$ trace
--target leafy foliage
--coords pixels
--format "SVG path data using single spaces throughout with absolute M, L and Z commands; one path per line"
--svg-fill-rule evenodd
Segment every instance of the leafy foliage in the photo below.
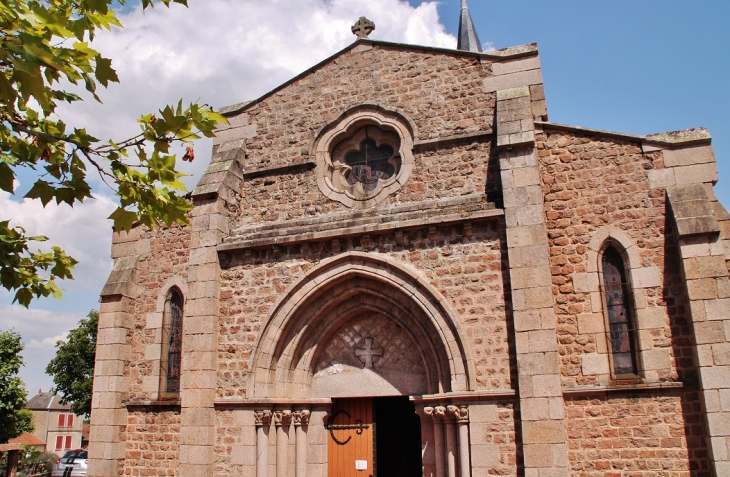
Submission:
M 70 128 L 54 114 L 60 102 L 74 103 L 82 100 L 73 87 L 79 84 L 99 102 L 97 87 L 120 81 L 110 60 L 91 47 L 96 31 L 121 26 L 111 5 L 126 4 L 124 0 L 0 0 L 0 190 L 13 194 L 16 175 L 21 168 L 33 170 L 38 178 L 24 197 L 39 200 L 45 206 L 51 203 L 72 205 L 93 197 L 87 174 L 90 169 L 116 192 L 120 205 L 110 216 L 117 230 L 128 230 L 138 221 L 151 227 L 163 224 L 188 223 L 187 213 L 192 206 L 180 192 L 186 191 L 176 168 L 176 157 L 169 152 L 172 143 L 192 141 L 202 136 L 212 137 L 217 123 L 226 120 L 208 107 L 195 104 L 183 108 L 182 101 L 175 106 L 164 107 L 158 114 L 147 114 L 138 119 L 141 131 L 137 136 L 120 140 L 100 141 L 82 128 Z M 0 219 L 0 285 L 15 293 L 14 300 L 27 307 L 34 297 L 61 295 L 55 280 L 73 278 L 71 271 L 77 262 L 58 248 L 52 248 L 52 253 L 30 252 L 31 243 L 48 240 L 44 236 L 28 237 L 23 229 Z M 186 5 L 186 0 L 160 0 L 167 7 L 171 2 Z M 154 7 L 154 0 L 142 0 L 143 8 Z
M 79 326 L 69 332 L 66 342 L 60 341 L 56 343 L 57 352 L 46 368 L 46 373 L 52 376 L 57 391 L 62 394 L 62 404 L 71 403 L 71 411 L 78 415 L 90 415 L 97 336 L 98 322 L 99 315 L 97 310 L 91 310 L 85 319 L 79 320 Z
M 26 402 L 27 392 L 23 382 L 18 375 L 23 361 L 20 353 L 24 348 L 19 334 L 12 331 L 0 332 L 0 444 L 6 443 L 10 439 L 17 437 L 23 432 L 32 432 L 34 427 L 32 413 L 24 408 Z

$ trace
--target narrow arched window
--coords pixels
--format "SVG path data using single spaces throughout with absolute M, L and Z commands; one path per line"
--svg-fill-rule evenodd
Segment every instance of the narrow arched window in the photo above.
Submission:
M 612 360 L 613 372 L 616 376 L 637 375 L 637 366 L 635 342 L 635 329 L 630 297 L 630 291 L 626 277 L 626 271 L 623 258 L 619 251 L 614 246 L 610 245 L 603 251 L 602 263 L 604 297 L 607 314 L 608 330 Z
M 173 288 L 170 292 L 166 301 L 162 334 L 162 343 L 160 383 L 161 394 L 166 397 L 174 397 L 179 393 L 180 389 L 183 313 L 183 298 L 181 294 L 177 289 Z

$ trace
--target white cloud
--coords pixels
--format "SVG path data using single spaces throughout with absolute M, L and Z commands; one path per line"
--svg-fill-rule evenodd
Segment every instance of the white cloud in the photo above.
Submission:
M 100 193 L 95 195 L 95 199 L 76 204 L 73 208 L 65 204 L 59 205 L 51 203 L 44 208 L 38 200 L 24 199 L 20 202 L 11 199 L 8 193 L 0 191 L 0 207 L 3 217 L 10 217 L 12 226 L 23 226 L 28 236 L 45 235 L 50 241 L 31 243 L 31 252 L 39 249 L 48 250 L 51 245 L 58 245 L 80 262 L 73 271 L 75 280 L 62 282 L 61 286 L 69 291 L 82 289 L 98 294 L 101 286 L 106 280 L 113 264 L 110 259 L 111 235 L 111 221 L 105 219 L 115 210 L 116 206 L 111 198 Z
M 26 365 L 21 369 L 20 375 L 31 395 L 38 389 L 48 390 L 52 385 L 52 379 L 45 372 L 45 368 L 56 352 L 55 345 L 58 340 L 64 340 L 71 329 L 76 327 L 79 322 L 87 313 L 68 313 L 42 309 L 26 309 L 22 306 L 0 304 L 0 331 L 13 329 L 21 335 L 25 348 L 22 354 Z
M 66 341 L 67 334 L 62 334 L 52 337 L 47 337 L 40 340 L 36 339 L 31 339 L 27 344 L 26 349 L 44 349 L 55 348 L 58 341 Z
M 256 98 L 355 41 L 349 27 L 361 16 L 366 16 L 377 24 L 371 38 L 385 41 L 454 48 L 457 40 L 447 33 L 439 21 L 436 1 L 427 1 L 415 8 L 402 0 L 209 0 L 189 0 L 189 10 L 179 5 L 142 11 L 139 7 L 119 17 L 125 28 L 99 34 L 92 45 L 112 60 L 122 82 L 98 92 L 104 104 L 92 100 L 59 107 L 58 114 L 69 126 L 86 127 L 89 133 L 103 140 L 128 138 L 139 131 L 135 118 L 179 101 L 207 103 L 216 108 Z M 61 284 L 75 296 L 86 292 L 86 299 L 59 305 L 75 313 L 61 313 L 1 304 L 10 301 L 6 292 L 0 290 L 0 329 L 16 328 L 27 343 L 23 376 L 31 392 L 49 387 L 50 379 L 44 375 L 45 366 L 54 355 L 55 340 L 66 334 L 88 311 L 87 305 L 95 300 L 111 269 L 110 251 L 111 231 L 107 217 L 115 208 L 113 199 L 101 193 L 104 186 L 94 181 L 96 199 L 73 207 L 50 205 L 44 209 L 38 201 L 12 199 L 0 192 L 0 211 L 15 224 L 22 224 L 30 234 L 44 234 L 81 262 L 74 273 L 77 280 Z M 211 140 L 201 140 L 196 145 L 196 159 L 192 164 L 178 162 L 178 168 L 192 176 L 186 182 L 189 188 L 194 186 L 210 159 Z M 45 300 L 30 306 L 56 307 L 53 302 Z
M 92 135 L 103 139 L 128 137 L 138 133 L 137 117 L 178 101 L 207 103 L 216 108 L 256 98 L 355 41 L 349 27 L 362 15 L 375 21 L 376 27 L 370 38 L 389 41 L 452 48 L 456 46 L 456 38 L 446 33 L 439 21 L 436 2 L 430 1 L 415 7 L 401 0 L 222 0 L 191 0 L 187 9 L 179 5 L 142 11 L 139 7 L 120 18 L 125 28 L 99 34 L 93 46 L 112 60 L 122 82 L 100 92 L 104 105 L 93 101 L 60 107 L 59 113 L 71 125 L 86 125 Z M 200 141 L 196 146 L 196 160 L 192 163 L 178 163 L 180 170 L 192 175 L 185 183 L 192 188 L 210 160 L 211 141 Z

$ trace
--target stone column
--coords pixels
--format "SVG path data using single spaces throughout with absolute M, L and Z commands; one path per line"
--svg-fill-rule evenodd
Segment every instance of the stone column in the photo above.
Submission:
M 296 444 L 295 477 L 306 477 L 307 473 L 307 434 L 306 429 L 308 425 L 310 416 L 310 410 L 298 410 L 293 413 L 293 419 L 295 428 Z
M 444 414 L 446 437 L 446 463 L 447 477 L 457 477 L 457 443 L 456 424 L 452 416 Z
M 470 461 L 469 438 L 469 415 L 468 406 L 464 405 L 458 407 L 454 406 L 448 406 L 449 413 L 456 419 L 458 429 L 459 471 L 459 477 L 470 477 L 471 472 Z
M 444 424 L 443 420 L 445 413 L 445 409 L 442 405 L 435 407 L 428 407 L 424 408 L 424 412 L 431 417 L 433 421 L 434 441 L 434 448 L 436 472 L 436 477 L 446 477 L 445 473 L 444 450 Z
M 276 477 L 288 477 L 288 454 L 289 430 L 292 419 L 292 415 L 291 411 L 286 410 L 284 411 L 275 411 L 274 414 L 277 441 L 276 442 Z
M 679 239 L 679 248 L 696 345 L 701 400 L 704 406 L 711 454 L 711 461 L 716 477 L 730 475 L 730 284 L 724 246 L 719 235 L 720 229 L 707 191 L 703 183 L 672 187 L 667 189 Z
M 256 477 L 268 477 L 268 449 L 269 433 L 272 414 L 271 411 L 266 410 L 262 411 L 258 411 L 255 411 L 255 424 L 257 436 L 257 446 L 256 451 L 257 455 L 256 462 Z
M 508 258 L 517 361 L 518 388 L 521 413 L 522 439 L 525 474 L 532 477 L 568 477 L 567 437 L 565 423 L 556 327 L 556 316 L 554 311 L 547 230 L 545 221 L 542 182 L 535 146 L 534 124 L 531 106 L 530 88 L 526 86 L 497 92 L 497 121 L 499 157 L 504 200 Z

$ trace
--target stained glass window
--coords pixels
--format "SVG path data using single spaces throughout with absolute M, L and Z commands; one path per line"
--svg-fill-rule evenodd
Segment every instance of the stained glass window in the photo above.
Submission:
M 163 344 L 166 348 L 163 352 L 163 356 L 162 371 L 165 378 L 164 389 L 166 393 L 178 393 L 180 388 L 182 338 L 183 304 L 183 299 L 181 295 L 177 290 L 173 289 L 170 293 L 166 308 L 165 327 L 163 331 Z
M 637 374 L 635 351 L 634 328 L 624 264 L 621 254 L 613 247 L 609 246 L 604 252 L 602 261 L 603 271 L 605 303 L 607 307 L 610 343 L 613 361 L 614 375 Z
M 346 155 L 345 162 L 351 168 L 345 177 L 349 184 L 353 185 L 359 182 L 362 183 L 364 191 L 371 191 L 375 189 L 379 180 L 386 180 L 393 176 L 396 172 L 395 167 L 390 161 L 394 154 L 394 149 L 390 146 L 386 144 L 379 147 L 373 139 L 367 138 L 360 145 L 360 150 L 353 151 Z

